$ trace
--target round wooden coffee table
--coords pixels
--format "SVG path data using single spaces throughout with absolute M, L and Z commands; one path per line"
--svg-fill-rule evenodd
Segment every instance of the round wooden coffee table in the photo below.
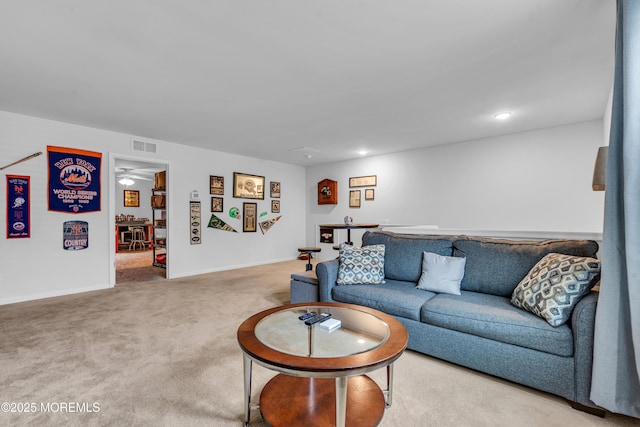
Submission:
M 304 425 L 310 427 L 315 426 L 376 425 L 380 422 L 385 408 L 391 406 L 393 382 L 393 364 L 407 348 L 408 334 L 403 325 L 393 317 L 379 311 L 358 305 L 316 302 L 281 306 L 260 312 L 243 322 L 238 329 L 237 338 L 243 352 L 245 407 L 244 425 L 249 426 L 250 409 L 259 408 L 264 419 L 272 426 Z M 268 382 L 261 392 L 259 405 L 251 404 L 251 386 L 252 362 L 281 373 Z M 307 312 L 330 313 L 332 319 L 340 320 L 342 326 L 332 331 L 326 329 L 327 324 L 307 325 L 298 317 Z M 365 373 L 387 367 L 387 387 L 384 391 Z

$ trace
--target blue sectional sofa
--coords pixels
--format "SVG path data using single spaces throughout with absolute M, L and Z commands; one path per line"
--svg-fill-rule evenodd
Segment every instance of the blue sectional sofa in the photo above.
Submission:
M 368 232 L 363 235 L 363 245 L 385 245 L 384 264 L 385 283 L 372 285 L 337 285 L 339 259 L 317 263 L 319 301 L 334 301 L 363 305 L 391 314 L 401 321 L 409 331 L 409 349 L 569 399 L 573 407 L 602 416 L 604 412 L 589 400 L 591 377 L 594 325 L 598 292 L 592 291 L 579 300 L 566 324 L 554 327 L 541 318 L 510 303 L 513 289 L 546 254 L 555 253 L 596 258 L 598 243 L 590 240 L 548 240 L 539 242 L 492 239 L 464 236 L 435 236 L 407 235 L 384 232 Z M 423 252 L 467 258 L 459 295 L 429 292 L 415 287 L 421 275 Z

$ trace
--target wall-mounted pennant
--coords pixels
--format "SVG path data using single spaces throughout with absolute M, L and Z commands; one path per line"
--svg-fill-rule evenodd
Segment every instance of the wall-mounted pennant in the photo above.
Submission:
M 7 238 L 30 238 L 30 176 L 7 175 Z
M 75 251 L 76 250 L 82 250 L 88 248 L 89 243 L 88 240 L 88 222 L 84 221 L 67 221 L 63 223 L 63 249 Z
M 283 216 L 281 215 L 276 217 L 259 223 L 260 228 L 263 234 L 264 234 L 271 229 L 270 228 Z
M 101 153 L 61 147 L 47 146 L 49 172 L 48 199 L 49 211 L 56 211 L 70 213 L 78 213 L 95 212 L 101 210 L 101 185 L 100 181 L 101 171 Z
M 218 229 L 231 232 L 237 232 L 235 229 L 214 214 L 212 214 L 210 220 L 207 227 L 211 228 Z

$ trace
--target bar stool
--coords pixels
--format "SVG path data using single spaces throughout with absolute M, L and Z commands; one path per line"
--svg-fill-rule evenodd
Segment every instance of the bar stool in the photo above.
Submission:
M 136 245 L 140 245 L 140 249 L 145 249 L 146 242 L 145 240 L 144 229 L 140 227 L 131 227 L 132 236 L 131 241 L 129 246 L 129 250 L 135 250 Z
M 308 258 L 308 262 L 306 266 L 306 271 L 311 271 L 313 267 L 311 263 L 312 253 L 316 253 L 321 251 L 321 248 L 313 247 L 302 247 L 297 250 L 301 253 L 306 253 Z

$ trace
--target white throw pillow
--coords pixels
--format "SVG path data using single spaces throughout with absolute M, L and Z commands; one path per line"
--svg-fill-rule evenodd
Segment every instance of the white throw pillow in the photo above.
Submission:
M 466 262 L 466 258 L 460 257 L 456 257 L 444 256 L 428 252 L 423 252 L 422 273 L 417 286 L 418 289 L 427 290 L 433 292 L 460 295 L 460 285 L 464 275 Z

